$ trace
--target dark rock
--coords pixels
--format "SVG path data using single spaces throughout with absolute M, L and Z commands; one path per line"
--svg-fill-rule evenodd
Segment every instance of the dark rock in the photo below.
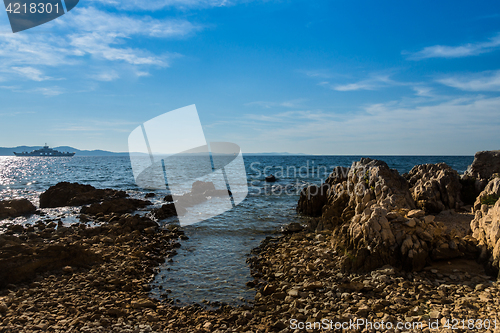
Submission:
M 179 215 L 177 211 L 176 206 L 174 203 L 163 204 L 161 208 L 153 209 L 151 213 L 156 219 L 161 220 L 174 216 L 183 215 L 187 212 L 186 211 L 183 207 L 178 207 L 179 213 Z
M 124 198 L 128 196 L 124 191 L 120 191 L 109 189 L 97 189 L 90 185 L 84 185 L 76 183 L 63 182 L 51 187 L 46 191 L 40 195 L 40 208 L 51 208 L 67 206 L 80 206 L 117 198 Z
M 174 201 L 172 195 L 168 194 L 170 195 L 166 195 L 164 198 L 164 201 L 167 202 L 172 202 Z
M 277 180 L 275 176 L 271 174 L 271 175 L 265 177 L 265 181 L 268 182 L 276 182 L 276 180 Z
M 81 208 L 80 213 L 90 215 L 96 215 L 100 213 L 105 214 L 115 213 L 118 214 L 129 213 L 141 208 L 151 205 L 151 202 L 137 199 L 121 198 L 104 201 L 105 202 L 100 203 L 94 203 L 89 206 L 85 206 Z
M 154 193 L 146 193 L 145 196 L 145 198 L 151 198 L 156 196 L 156 194 Z
M 303 230 L 304 228 L 303 226 L 298 223 L 294 222 L 289 224 L 285 227 L 284 226 L 282 233 L 287 234 L 289 234 L 299 232 Z
M 32 214 L 32 213 L 36 212 L 36 208 L 29 200 L 25 199 L 15 199 L 9 200 L 0 201 L 0 219 L 4 219 L 10 217 L 16 217 L 24 215 Z
M 296 208 L 297 212 L 310 216 L 321 216 L 323 206 L 327 203 L 328 192 L 330 187 L 328 184 L 324 184 L 320 187 L 313 185 L 309 186 L 301 191 L 301 194 Z

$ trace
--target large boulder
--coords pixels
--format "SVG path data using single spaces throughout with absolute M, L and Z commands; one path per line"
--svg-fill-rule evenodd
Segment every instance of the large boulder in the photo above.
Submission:
M 410 191 L 417 207 L 424 210 L 429 213 L 438 213 L 444 210 L 457 209 L 462 206 L 461 195 L 461 185 L 458 173 L 445 163 L 439 163 L 437 164 L 427 164 L 414 166 L 406 177 L 410 185 Z
M 500 268 L 500 200 L 498 200 L 500 196 L 500 178 L 493 178 L 488 184 L 478 197 L 474 205 L 475 218 L 471 223 L 472 236 L 477 240 L 479 245 L 482 249 L 481 258 L 487 262 L 489 268 L 497 272 Z
M 52 208 L 68 206 L 80 206 L 117 198 L 124 198 L 128 196 L 125 191 L 119 191 L 111 189 L 97 189 L 90 185 L 84 185 L 76 183 L 62 182 L 51 187 L 46 191 L 40 195 L 40 208 Z
M 25 199 L 15 199 L 9 200 L 0 201 L 0 219 L 3 219 L 11 217 L 16 217 L 31 214 L 35 212 L 36 208 L 29 200 Z

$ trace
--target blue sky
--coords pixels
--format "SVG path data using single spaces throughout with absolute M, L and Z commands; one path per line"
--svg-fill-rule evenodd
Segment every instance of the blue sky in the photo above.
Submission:
M 119 0 L 82 0 L 71 12 L 47 24 L 14 34 L 10 30 L 6 12 L 0 13 L 0 146 L 40 145 L 46 142 L 51 146 L 68 145 L 81 149 L 127 150 L 127 136 L 138 125 L 165 112 L 195 103 L 208 141 L 227 141 L 239 144 L 244 152 L 281 152 L 323 154 L 387 154 L 472 155 L 478 150 L 500 149 L 500 3 L 495 1 L 333 1 Z

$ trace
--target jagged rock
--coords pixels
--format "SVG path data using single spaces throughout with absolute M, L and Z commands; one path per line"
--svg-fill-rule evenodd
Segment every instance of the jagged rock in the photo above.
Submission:
M 174 201 L 172 195 L 168 194 L 170 195 L 166 195 L 164 198 L 164 201 L 167 202 L 172 202 Z
M 297 212 L 310 216 L 320 216 L 322 213 L 322 209 L 327 201 L 329 187 L 327 184 L 323 184 L 321 187 L 314 185 L 309 186 L 301 191 L 301 194 L 296 208 Z
M 493 178 L 485 187 L 483 191 L 478 195 L 473 205 L 474 211 L 480 210 L 482 204 L 493 205 L 500 196 L 500 178 Z
M 497 272 L 500 268 L 500 200 L 498 200 L 500 193 L 500 178 L 493 178 L 488 184 L 478 197 L 474 205 L 474 210 L 475 216 L 471 224 L 472 235 L 478 242 L 479 247 L 483 248 L 482 259 L 487 261 L 489 268 Z
M 412 168 L 407 177 L 410 187 L 410 191 L 417 207 L 423 209 L 428 213 L 438 213 L 443 210 L 452 209 L 457 209 L 462 206 L 462 202 L 460 196 L 461 187 L 460 178 L 457 172 L 443 162 L 436 164 L 430 164 L 418 165 Z
M 94 203 L 89 206 L 85 206 L 81 208 L 80 213 L 90 215 L 96 215 L 100 213 L 105 214 L 115 213 L 120 214 L 132 212 L 140 208 L 143 208 L 151 204 L 151 202 L 143 200 L 126 198 L 119 198 L 105 201 L 101 203 Z
M 477 179 L 490 179 L 494 173 L 500 173 L 500 150 L 496 150 L 494 151 L 481 151 L 476 153 L 474 159 L 473 163 L 469 166 L 465 173 L 467 175 L 473 177 Z
M 119 191 L 111 189 L 97 189 L 90 185 L 84 185 L 76 183 L 62 182 L 51 187 L 46 191 L 40 195 L 40 208 L 53 208 L 67 206 L 80 206 L 117 198 L 124 198 L 128 196 L 125 191 Z
M 348 173 L 350 169 L 346 167 L 337 166 L 334 169 L 327 179 L 326 179 L 325 183 L 329 185 L 332 187 L 337 184 L 347 180 L 348 176 Z
M 0 219 L 4 219 L 10 217 L 16 217 L 24 215 L 32 214 L 36 211 L 36 207 L 27 199 L 15 199 L 9 200 L 0 201 Z
M 345 177 L 330 177 L 330 182 L 323 185 L 330 188 L 325 204 L 322 197 L 309 196 L 304 192 L 299 200 L 298 209 L 318 212 L 321 206 L 321 217 L 310 222 L 309 230 L 321 231 L 327 229 L 333 229 L 332 245 L 339 253 L 346 253 L 341 264 L 344 270 L 349 271 L 357 270 L 367 271 L 386 265 L 399 266 L 409 270 L 420 270 L 432 259 L 448 259 L 463 255 L 463 250 L 469 245 L 462 239 L 456 239 L 455 234 L 446 232 L 446 226 L 434 223 L 434 216 L 426 215 L 424 211 L 416 208 L 407 180 L 395 170 L 389 168 L 386 162 L 364 158 L 358 162 L 354 162 Z M 450 189 L 446 176 L 452 175 L 453 185 L 459 185 L 458 176 L 444 166 L 423 166 L 410 175 L 427 177 L 435 169 L 444 174 L 435 178 L 441 181 L 445 189 Z

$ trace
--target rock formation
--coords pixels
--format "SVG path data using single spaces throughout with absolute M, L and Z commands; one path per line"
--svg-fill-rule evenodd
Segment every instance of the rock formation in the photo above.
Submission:
M 477 240 L 482 250 L 480 258 L 487 262 L 487 266 L 493 271 L 499 272 L 500 264 L 500 200 L 497 199 L 500 197 L 500 178 L 493 178 L 487 185 L 477 198 L 474 204 L 474 211 L 475 215 L 474 219 L 471 223 L 471 229 L 473 233 L 473 237 Z
M 406 177 L 410 185 L 410 191 L 417 207 L 424 210 L 429 213 L 438 213 L 444 210 L 457 209 L 461 207 L 462 203 L 460 195 L 462 186 L 460 182 L 460 178 L 457 172 L 443 162 L 436 164 L 427 164 L 414 166 Z
M 464 238 L 446 230 L 446 226 L 435 222 L 433 215 L 426 215 L 425 211 L 417 208 L 412 192 L 422 208 L 436 207 L 436 213 L 443 209 L 460 205 L 460 185 L 458 175 L 451 168 L 444 164 L 422 166 L 414 168 L 408 176 L 410 183 L 395 170 L 389 168 L 386 162 L 365 158 L 353 163 L 346 177 L 338 176 L 329 177 L 329 181 L 322 186 L 329 186 L 326 202 L 321 195 L 311 196 L 312 187 L 303 192 L 299 200 L 298 211 L 312 215 L 316 214 L 321 216 L 313 227 L 317 232 L 328 229 L 333 231 L 332 247 L 345 254 L 342 265 L 345 270 L 355 270 L 368 271 L 387 264 L 401 266 L 409 270 L 420 270 L 431 260 L 447 259 L 462 256 L 466 253 L 474 252 L 474 240 L 469 236 Z

